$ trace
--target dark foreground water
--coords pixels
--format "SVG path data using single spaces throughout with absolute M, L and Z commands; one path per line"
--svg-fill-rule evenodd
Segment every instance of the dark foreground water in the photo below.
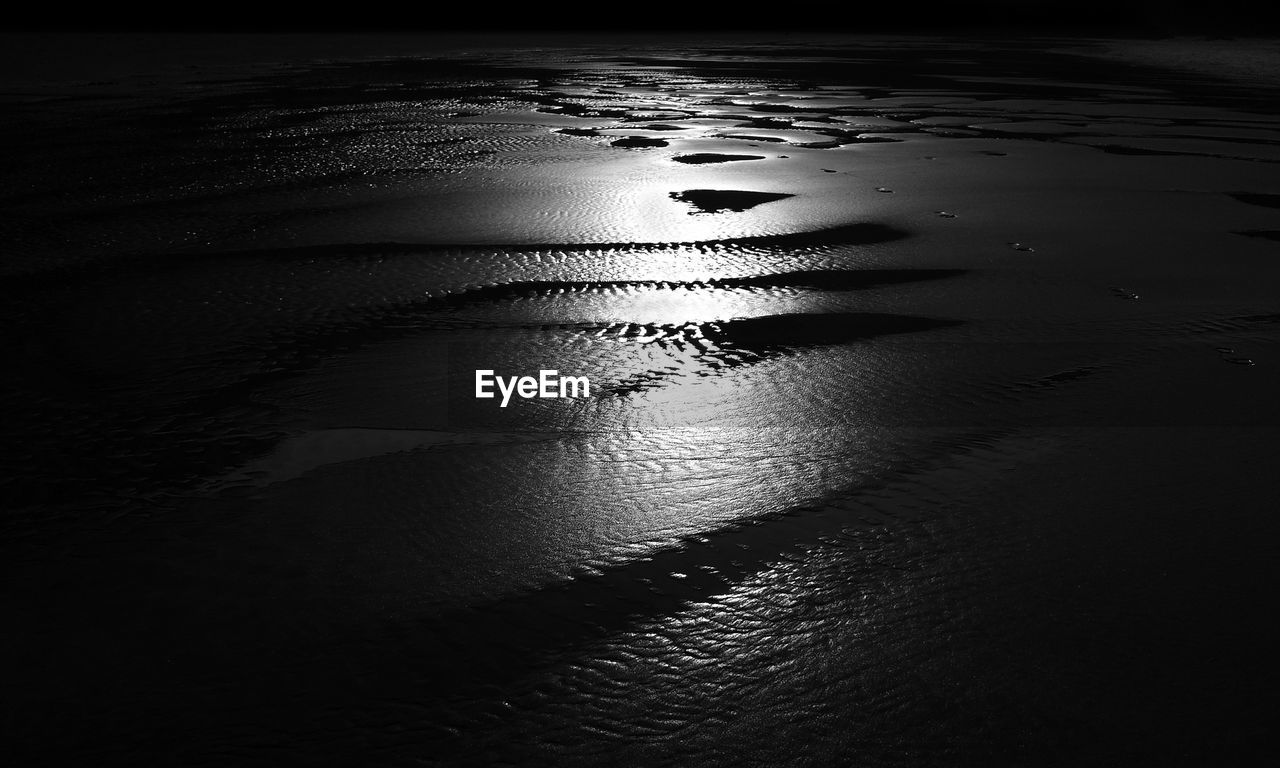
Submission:
M 1275 578 L 1280 305 L 1280 121 L 1273 83 L 1116 63 L 1096 41 L 918 39 L 622 40 L 549 44 L 331 43 L 317 61 L 314 39 L 235 59 L 236 39 L 191 41 L 191 65 L 52 85 L 14 79 L 4 96 L 3 325 L 3 731 L 16 765 L 1201 765 L 1238 761 L 1267 746 L 1277 677 L 1267 598 Z M 589 376 L 591 398 L 497 401 L 474 398 L 474 371 Z

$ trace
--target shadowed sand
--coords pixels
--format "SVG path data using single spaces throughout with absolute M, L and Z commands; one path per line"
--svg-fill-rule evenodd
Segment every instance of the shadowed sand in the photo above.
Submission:
M 687 164 L 711 164 L 738 161 L 765 159 L 764 156 L 754 155 L 746 155 L 711 153 L 696 153 L 685 155 L 679 155 L 672 158 L 674 161 Z
M 705 332 L 706 337 L 723 346 L 731 346 L 758 352 L 777 349 L 837 344 L 889 334 L 917 332 L 956 325 L 956 321 L 898 315 L 870 313 L 824 313 L 820 314 L 786 314 L 711 323 Z
M 1275 241 L 1280 241 L 1280 230 L 1244 230 L 1237 233 L 1245 236 Z
M 658 242 L 612 241 L 608 242 L 448 243 L 370 242 L 238 250 L 193 251 L 181 254 L 167 253 L 116 254 L 113 258 L 82 262 L 46 269 L 36 273 L 10 276 L 0 286 L 0 296 L 23 296 L 33 291 L 55 289 L 70 283 L 159 271 L 179 271 L 203 264 L 230 264 L 235 260 L 281 262 L 319 259 L 346 260 L 380 257 L 411 259 L 415 257 L 471 251 L 483 253 L 503 252 L 514 253 L 618 251 L 654 252 L 682 248 L 710 250 L 813 248 L 837 248 L 841 246 L 885 243 L 909 237 L 909 232 L 879 222 L 864 222 L 798 232 L 688 241 Z
M 1258 193 L 1238 192 L 1236 193 L 1230 193 L 1231 197 L 1246 204 L 1264 207 L 1280 209 L 1280 194 L 1266 193 Z
M 690 213 L 717 213 L 725 211 L 741 212 L 762 204 L 792 197 L 793 194 L 727 190 L 696 189 L 679 192 L 673 192 L 670 196 L 675 200 L 689 204 L 699 210 Z
M 829 312 L 825 313 L 792 313 L 674 326 L 628 326 L 620 330 L 624 336 L 641 336 L 662 348 L 692 349 L 694 362 L 705 367 L 697 375 L 706 375 L 754 365 L 794 354 L 810 348 L 844 344 L 890 335 L 915 333 L 958 326 L 960 321 L 902 315 L 855 312 Z M 672 378 L 667 371 L 651 370 L 599 387 L 600 394 L 624 396 L 661 387 Z
M 635 136 L 614 140 L 611 145 L 615 147 L 628 148 L 649 148 L 664 147 L 668 146 L 668 142 L 662 139 L 651 138 Z

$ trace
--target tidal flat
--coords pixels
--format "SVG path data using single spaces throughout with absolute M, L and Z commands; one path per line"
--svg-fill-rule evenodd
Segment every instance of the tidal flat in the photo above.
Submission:
M 137 39 L 27 41 L 33 58 L 0 81 L 3 371 L 0 375 L 3 736 L 16 765 L 726 766 L 1207 765 L 1241 762 L 1269 743 L 1277 669 L 1263 600 L 1278 574 L 1275 470 L 1280 420 L 1280 70 L 1256 43 L 756 34 L 582 39 L 216 36 L 147 41 L 168 52 L 144 64 L 107 55 Z M 590 379 L 590 397 L 476 399 L 476 371 L 550 371 Z

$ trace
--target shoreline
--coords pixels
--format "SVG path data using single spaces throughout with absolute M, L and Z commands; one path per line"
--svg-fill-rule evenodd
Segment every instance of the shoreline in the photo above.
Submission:
M 16 683 L 3 719 L 19 754 L 107 763 L 385 764 L 736 765 L 746 753 L 764 762 L 985 765 L 1222 757 L 1261 747 L 1272 654 L 1248 622 L 1256 586 L 1275 577 L 1269 465 L 1280 430 L 1280 264 L 1276 226 L 1276 117 L 1237 92 L 1216 96 L 1203 80 L 1012 44 L 993 53 L 954 40 L 871 38 L 857 46 L 524 50 L 458 61 L 403 58 L 264 70 L 191 87 L 181 99 L 83 94 L 26 102 L 1 125 L 16 150 L 3 223 L 15 241 L 4 310 L 4 491 L 19 502 L 5 518 L 6 675 Z M 476 400 L 474 372 L 552 370 L 590 377 L 590 398 Z

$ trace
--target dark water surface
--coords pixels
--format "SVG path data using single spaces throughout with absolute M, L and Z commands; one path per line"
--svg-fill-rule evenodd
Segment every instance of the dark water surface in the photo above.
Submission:
M 1242 761 L 1268 744 L 1277 675 L 1265 597 L 1275 582 L 1280 264 L 1276 242 L 1280 114 L 1271 85 L 1096 58 L 1097 41 L 789 38 L 426 45 L 300 47 L 235 59 L 194 43 L 190 68 L 53 84 L 6 78 L 0 272 L 6 365 L 2 366 L 3 733 L 15 765 L 1198 765 Z M 592 380 L 591 398 L 497 401 L 474 398 L 476 369 L 521 376 L 551 369 Z

